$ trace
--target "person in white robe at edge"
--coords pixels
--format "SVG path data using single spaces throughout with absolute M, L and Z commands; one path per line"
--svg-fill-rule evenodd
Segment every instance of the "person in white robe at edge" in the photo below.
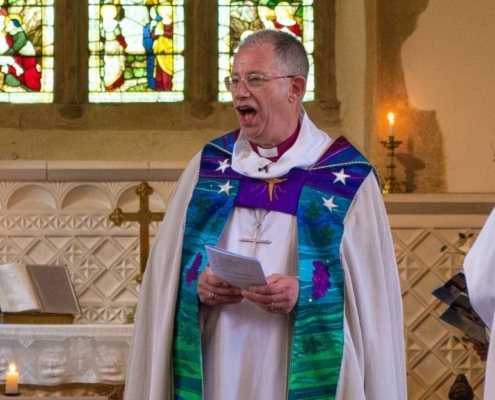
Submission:
M 379 186 L 372 166 L 343 136 L 334 140 L 314 126 L 302 106 L 308 71 L 308 57 L 303 45 L 290 34 L 273 30 L 260 30 L 246 37 L 234 57 L 232 75 L 224 80 L 231 93 L 240 128 L 206 144 L 183 173 L 153 244 L 139 295 L 131 353 L 127 370 L 125 400 L 189 399 L 225 400 L 288 399 L 402 400 L 407 398 L 401 293 L 390 230 Z M 245 256 L 253 256 L 260 260 L 268 283 L 241 290 L 211 273 L 204 247 L 208 244 Z
M 472 306 L 488 328 L 488 342 L 484 344 L 478 341 L 472 339 L 473 346 L 481 360 L 486 362 L 486 367 L 484 389 L 484 399 L 493 399 L 495 395 L 495 350 L 490 344 L 495 338 L 494 324 L 495 306 L 495 208 L 488 218 L 470 250 L 468 252 L 464 261 L 463 267 L 466 278 L 467 288 Z

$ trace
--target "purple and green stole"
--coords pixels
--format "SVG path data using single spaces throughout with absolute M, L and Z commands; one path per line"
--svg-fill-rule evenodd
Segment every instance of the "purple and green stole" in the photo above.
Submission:
M 288 394 L 288 399 L 334 399 L 340 374 L 344 345 L 344 276 L 340 252 L 346 215 L 361 184 L 373 169 L 369 162 L 343 137 L 338 137 L 315 165 L 308 170 L 294 168 L 286 175 L 273 180 L 253 179 L 241 176 L 231 168 L 232 149 L 239 134 L 235 131 L 208 143 L 203 150 L 198 181 L 189 203 L 186 219 L 174 331 L 173 350 L 174 399 L 203 399 L 201 345 L 199 323 L 199 302 L 197 292 L 197 278 L 207 264 L 205 245 L 216 245 L 223 229 L 235 206 L 256 207 L 285 212 L 295 215 L 297 219 L 300 291 L 297 304 L 291 355 Z

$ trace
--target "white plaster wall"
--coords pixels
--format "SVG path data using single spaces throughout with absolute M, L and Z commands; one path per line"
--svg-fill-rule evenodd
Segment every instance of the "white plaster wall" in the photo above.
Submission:
M 360 0 L 337 0 L 336 5 L 336 63 L 337 95 L 340 102 L 340 115 L 342 126 L 342 132 L 358 147 L 366 154 L 368 150 L 364 148 L 365 138 L 365 82 L 366 56 L 366 27 L 364 1 Z
M 402 49 L 402 58 L 407 90 L 412 106 L 422 110 L 436 110 L 438 123 L 443 136 L 446 158 L 448 192 L 495 192 L 495 168 L 493 148 L 495 143 L 495 0 L 462 1 L 458 0 L 431 0 L 426 11 L 419 17 L 417 30 L 408 38 Z

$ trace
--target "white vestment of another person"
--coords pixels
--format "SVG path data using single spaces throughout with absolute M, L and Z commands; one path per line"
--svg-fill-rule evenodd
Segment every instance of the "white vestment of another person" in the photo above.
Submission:
M 371 172 L 360 188 L 346 218 L 341 250 L 345 279 L 344 351 L 336 398 L 340 400 L 403 400 L 407 399 L 403 326 L 402 302 L 394 251 L 388 222 L 379 186 Z M 202 306 L 200 319 L 202 332 L 204 399 L 209 400 L 251 400 L 255 399 L 284 400 L 287 396 L 287 375 L 291 338 L 291 315 L 270 314 L 244 299 L 240 304 L 214 307 Z M 199 153 L 191 162 L 181 177 L 154 242 L 140 291 L 131 356 L 128 364 L 125 400 L 142 400 L 173 399 L 173 375 L 171 357 L 175 307 L 177 295 L 185 212 L 198 176 L 200 157 Z M 240 242 L 240 238 L 253 238 L 255 219 L 262 220 L 259 238 L 272 241 L 256 245 L 255 255 L 261 262 L 266 276 L 277 273 L 297 276 L 296 218 L 280 212 L 238 207 L 233 212 L 219 240 L 219 247 L 247 256 L 251 255 L 252 243 Z M 264 172 L 257 170 L 268 162 L 253 151 L 242 134 L 234 146 L 233 169 L 241 174 L 264 179 L 282 176 L 294 167 L 310 168 L 333 141 L 304 115 L 299 135 L 294 145 Z
M 474 309 L 489 329 L 491 333 L 489 342 L 492 343 L 495 338 L 494 332 L 495 296 L 495 208 L 491 213 L 489 217 L 476 240 L 466 256 L 464 263 L 464 268 L 469 296 Z M 486 366 L 484 396 L 485 399 L 492 399 L 495 394 L 495 348 L 490 344 L 487 357 Z

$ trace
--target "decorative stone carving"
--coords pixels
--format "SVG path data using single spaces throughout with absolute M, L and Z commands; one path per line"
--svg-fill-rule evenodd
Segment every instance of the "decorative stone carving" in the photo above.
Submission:
M 139 223 L 126 222 L 117 227 L 107 218 L 111 211 L 118 207 L 127 212 L 139 210 L 139 199 L 134 192 L 140 182 L 22 182 L 0 181 L 0 263 L 17 262 L 32 264 L 67 264 L 82 310 L 82 315 L 76 317 L 74 323 L 123 323 L 137 302 L 138 286 L 134 278 L 139 272 Z M 165 211 L 175 182 L 149 182 L 155 192 L 149 197 L 150 207 L 158 211 Z M 160 223 L 154 221 L 150 226 L 150 236 L 152 240 Z

